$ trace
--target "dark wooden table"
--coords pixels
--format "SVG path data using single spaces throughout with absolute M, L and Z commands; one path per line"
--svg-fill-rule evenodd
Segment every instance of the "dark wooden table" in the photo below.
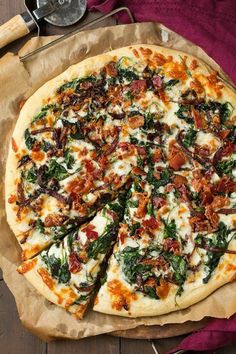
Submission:
M 152 341 L 146 340 L 139 340 L 119 338 L 108 335 L 103 335 L 84 339 L 77 341 L 64 340 L 50 343 L 45 343 L 23 328 L 20 322 L 13 297 L 3 280 L 1 270 L 0 271 L 0 354 L 82 354 L 86 353 L 91 354 L 134 354 L 138 353 L 147 354 L 164 354 L 171 348 L 179 343 L 184 336 L 167 339 L 157 340 Z M 0 25 L 15 15 L 24 11 L 24 0 L 0 0 Z M 41 35 L 63 34 L 77 27 L 77 24 L 68 28 L 60 28 L 54 27 L 46 23 L 42 23 L 41 28 Z M 9 51 L 15 52 L 31 37 L 37 34 L 34 32 L 0 50 L 0 57 Z M 218 354 L 232 354 L 236 352 L 235 346 L 230 346 L 215 352 Z M 86 15 L 80 24 L 86 23 L 101 15 L 96 13 Z M 117 22 L 112 19 L 108 19 L 99 26 L 106 26 L 113 25 Z

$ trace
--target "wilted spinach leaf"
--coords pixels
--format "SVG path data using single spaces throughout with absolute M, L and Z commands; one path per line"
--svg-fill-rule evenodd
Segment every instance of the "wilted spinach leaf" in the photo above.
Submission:
M 177 79 L 172 79 L 170 80 L 165 83 L 164 84 L 164 88 L 168 90 L 172 88 L 170 87 L 172 87 L 179 83 L 180 81 Z
M 24 136 L 25 138 L 25 143 L 26 147 L 30 150 L 32 149 L 36 141 L 36 139 L 32 137 L 29 131 L 29 129 L 26 129 L 25 132 Z
M 236 168 L 236 159 L 231 159 L 233 160 L 228 160 L 220 162 L 216 165 L 216 168 L 220 175 L 222 176 L 224 174 L 228 175 L 232 177 L 233 177 L 232 171 Z
M 163 218 L 162 221 L 164 224 L 164 238 L 171 238 L 176 239 L 177 237 L 177 231 L 176 224 L 174 219 L 169 222 L 164 220 Z
M 47 175 L 49 181 L 52 177 L 55 177 L 59 182 L 69 176 L 67 170 L 54 159 L 51 159 L 48 166 L 48 170 Z
M 118 227 L 118 223 L 112 223 L 107 225 L 106 229 L 105 229 L 104 233 L 95 240 L 90 243 L 87 250 L 87 254 L 89 258 L 96 259 L 100 253 L 103 254 L 107 253 L 107 252 L 111 246 L 115 238 L 117 229 Z
M 37 229 L 40 233 L 44 233 L 45 232 L 44 225 L 41 219 L 37 219 L 36 224 L 36 231 Z
M 35 183 L 37 179 L 37 170 L 35 166 L 32 166 L 25 174 L 25 178 L 28 182 Z
M 193 146 L 194 143 L 197 137 L 197 131 L 191 126 L 185 135 L 184 139 L 183 140 L 183 144 L 185 147 L 189 147 Z

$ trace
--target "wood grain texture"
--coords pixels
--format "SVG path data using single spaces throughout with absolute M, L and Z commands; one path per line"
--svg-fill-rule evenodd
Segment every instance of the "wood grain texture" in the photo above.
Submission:
M 120 352 L 119 343 L 119 339 L 111 336 L 106 335 L 96 336 L 97 337 L 86 338 L 79 341 L 71 341 L 65 340 L 56 342 L 48 343 L 48 349 L 47 354 L 86 354 L 84 353 L 93 354 L 119 354 Z
M 121 353 L 124 354 L 137 354 L 141 353 L 148 354 L 153 354 L 154 352 L 151 343 L 151 341 L 147 340 L 143 340 L 125 339 L 121 339 Z M 159 353 L 162 354 L 162 352 Z
M 57 27 L 50 24 L 43 20 L 39 23 L 40 27 L 40 35 L 44 36 L 53 35 L 61 35 L 67 33 L 76 29 L 101 16 L 101 13 L 89 13 L 87 12 L 83 18 L 77 23 L 71 26 L 65 27 Z M 24 4 L 24 0 L 9 0 L 11 1 L 4 0 L 0 0 L 0 25 L 4 23 L 10 19 L 17 14 L 22 13 L 26 10 Z M 38 35 L 36 29 L 24 37 L 19 39 L 15 42 L 8 45 L 1 49 L 0 50 L 0 57 L 10 51 L 17 53 L 20 48 L 31 38 Z M 99 27 L 110 26 L 116 24 L 116 19 L 110 18 L 99 24 Z M 98 26 L 94 26 L 90 28 L 95 28 Z
M 16 15 L 8 21 L 0 26 L 0 48 L 1 48 L 5 46 L 9 43 L 11 43 L 29 33 L 29 30 L 25 22 L 21 16 L 20 15 Z
M 14 298 L 5 284 L 3 280 L 0 283 L 0 354 L 46 354 L 46 344 L 25 330 L 20 321 L 18 315 L 15 304 Z

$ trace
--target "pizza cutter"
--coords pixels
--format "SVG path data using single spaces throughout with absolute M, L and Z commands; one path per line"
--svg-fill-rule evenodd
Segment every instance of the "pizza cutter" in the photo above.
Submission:
M 38 23 L 43 19 L 52 25 L 61 27 L 73 25 L 82 18 L 86 10 L 87 4 L 87 0 L 36 0 L 36 3 L 31 0 L 25 0 L 25 6 L 27 11 L 19 15 L 17 15 L 1 26 L 0 27 L 0 48 L 1 48 L 15 40 L 24 36 L 37 27 L 39 36 L 40 30 Z

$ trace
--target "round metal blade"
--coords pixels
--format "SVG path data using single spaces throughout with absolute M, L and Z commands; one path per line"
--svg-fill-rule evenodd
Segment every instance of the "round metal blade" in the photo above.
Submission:
M 87 0 L 37 0 L 37 6 L 38 8 L 50 2 L 54 2 L 56 7 L 56 10 L 51 14 L 45 17 L 44 19 L 51 24 L 57 26 L 68 26 L 74 24 L 81 19 L 84 14 L 86 10 L 87 4 Z

